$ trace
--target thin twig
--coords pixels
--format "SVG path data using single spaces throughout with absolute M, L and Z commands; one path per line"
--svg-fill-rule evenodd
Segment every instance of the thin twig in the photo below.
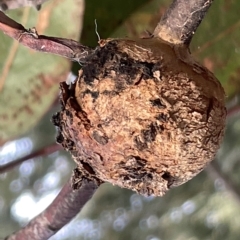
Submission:
M 238 187 L 232 182 L 231 178 L 227 176 L 227 175 L 223 173 L 217 161 L 218 160 L 213 160 L 215 161 L 212 161 L 206 169 L 206 170 L 210 177 L 215 179 L 220 178 L 224 183 L 226 188 L 233 196 L 240 204 L 240 192 L 239 187 Z
M 15 39 L 22 44 L 32 49 L 37 51 L 55 54 L 64 57 L 68 58 L 73 61 L 76 61 L 80 63 L 84 62 L 85 59 L 93 50 L 90 48 L 82 45 L 76 41 L 69 39 L 53 37 L 46 36 L 42 35 L 38 35 L 38 34 L 35 28 L 29 29 L 30 30 L 25 29 L 22 25 L 16 22 L 10 18 L 0 11 L 0 30 L 10 37 Z
M 58 231 L 72 219 L 80 211 L 87 201 L 91 198 L 98 186 L 95 183 L 85 179 L 83 180 L 81 188 L 75 191 L 71 188 L 71 181 L 68 181 L 55 199 L 46 210 L 29 222 L 26 227 L 23 228 L 6 238 L 6 240 L 44 240 L 48 239 Z
M 175 44 L 184 44 L 189 45 L 193 36 L 195 33 L 199 25 L 203 19 L 207 11 L 212 4 L 213 0 L 193 0 L 189 1 L 183 0 L 174 0 L 170 7 L 168 9 L 163 16 L 155 29 L 153 34 L 155 37 L 159 37 L 168 42 Z
M 6 164 L 2 165 L 0 165 L 0 174 L 8 171 L 13 170 L 11 169 L 17 166 L 23 162 L 36 157 L 41 156 L 48 155 L 52 153 L 63 149 L 61 146 L 55 143 L 52 144 L 47 146 L 46 146 L 36 151 L 25 156 L 21 158 L 19 158 Z
M 240 113 L 240 105 L 237 105 L 233 107 L 228 109 L 227 112 L 227 117 L 230 118 Z

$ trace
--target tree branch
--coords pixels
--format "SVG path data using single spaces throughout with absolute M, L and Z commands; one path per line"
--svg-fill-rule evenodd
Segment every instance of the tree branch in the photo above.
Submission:
M 81 188 L 75 191 L 71 188 L 71 181 L 68 181 L 55 199 L 46 210 L 29 222 L 27 226 L 21 229 L 15 233 L 6 238 L 5 240 L 45 240 L 49 238 L 62 228 L 65 225 L 80 211 L 85 204 L 92 196 L 97 188 L 97 186 L 94 182 L 84 179 Z
M 4 33 L 10 37 L 15 39 L 22 44 L 34 50 L 42 52 L 50 53 L 62 56 L 68 58 L 73 61 L 76 61 L 80 63 L 84 62 L 85 59 L 93 50 L 90 48 L 82 45 L 76 41 L 69 39 L 53 37 L 50 37 L 42 35 L 38 35 L 36 29 L 34 28 L 27 30 L 20 24 L 16 22 L 10 18 L 0 11 L 0 28 Z
M 189 45 L 192 38 L 210 6 L 214 0 L 193 0 L 189 1 L 185 0 L 174 0 L 170 7 L 168 9 L 163 16 L 155 29 L 153 35 L 173 44 L 184 44 Z
M 0 165 L 0 174 L 4 173 L 5 172 L 9 171 L 13 168 L 17 166 L 23 162 L 25 161 L 39 156 L 48 155 L 59 150 L 60 150 L 64 149 L 59 145 L 55 143 L 52 144 L 44 147 L 38 150 L 23 157 L 15 160 L 3 165 Z

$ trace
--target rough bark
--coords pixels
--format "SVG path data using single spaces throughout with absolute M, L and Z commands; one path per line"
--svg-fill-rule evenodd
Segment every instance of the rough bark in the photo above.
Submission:
M 184 0 L 174 0 L 173 2 L 163 16 L 154 31 L 153 35 L 173 44 L 184 44 L 189 45 L 190 42 L 197 29 L 200 24 L 213 1 L 214 0 L 192 0 L 188 1 Z
M 79 76 L 75 84 L 70 87 L 63 83 L 61 85 L 62 104 L 63 108 L 54 118 L 54 122 L 59 128 L 59 134 L 57 141 L 62 144 L 64 148 L 70 151 L 80 170 L 91 179 L 98 179 L 131 189 L 143 194 L 161 196 L 170 188 L 184 183 L 200 172 L 215 155 L 223 136 L 226 114 L 224 103 L 224 92 L 220 84 L 213 74 L 193 60 L 185 48 L 176 48 L 172 45 L 162 41 L 158 37 L 149 39 L 127 40 L 122 39 L 114 40 L 102 40 L 93 54 L 86 58 L 86 63 L 79 72 Z

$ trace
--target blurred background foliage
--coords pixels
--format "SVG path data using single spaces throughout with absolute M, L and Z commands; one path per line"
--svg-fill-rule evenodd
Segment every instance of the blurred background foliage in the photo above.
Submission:
M 71 239 L 96 240 L 120 240 L 124 239 L 141 240 L 238 240 L 240 235 L 240 176 L 240 124 L 239 113 L 240 100 L 239 96 L 240 90 L 240 23 L 239 16 L 240 2 L 236 0 L 219 0 L 214 2 L 207 15 L 193 39 L 191 50 L 196 59 L 214 72 L 223 85 L 226 92 L 227 106 L 230 110 L 224 140 L 214 162 L 204 171 L 192 180 L 185 184 L 168 192 L 164 197 L 145 197 L 128 190 L 119 188 L 106 183 L 99 188 L 93 198 L 73 221 L 50 239 L 55 240 Z M 70 77 L 69 62 L 58 57 L 40 53 L 36 53 L 18 45 L 14 62 L 9 70 L 0 93 L 0 139 L 2 143 L 0 150 L 0 165 L 4 164 L 54 142 L 55 138 L 55 129 L 50 121 L 52 114 L 59 110 L 58 97 L 58 82 Z M 99 1 L 89 0 L 85 1 L 85 10 L 83 16 L 83 1 L 61 0 L 51 0 L 44 5 L 39 13 L 34 9 L 29 9 L 30 20 L 25 23 L 26 28 L 35 26 L 41 14 L 41 23 L 47 22 L 50 27 L 46 27 L 41 34 L 45 34 L 75 39 L 82 35 L 80 40 L 83 44 L 96 47 L 98 39 L 95 30 L 94 19 L 97 19 L 97 30 L 101 38 L 114 37 L 142 37 L 147 35 L 147 31 L 152 32 L 157 22 L 170 3 L 170 0 L 143 0 L 121 1 L 103 0 Z M 41 156 L 25 162 L 19 166 L 6 173 L 0 174 L 0 238 L 5 236 L 18 229 L 43 210 L 53 199 L 71 174 L 74 164 L 69 155 L 64 150 L 45 156 Z M 29 115 L 29 111 L 19 119 L 17 115 L 13 113 L 17 108 L 13 108 L 32 94 L 31 87 L 35 80 L 38 81 L 37 93 L 43 83 L 47 89 L 53 88 L 52 92 L 40 90 L 39 99 L 33 107 L 31 100 L 26 105 L 38 110 Z M 13 41 L 0 33 L 0 68 L 2 72 L 8 58 L 8 54 L 13 46 Z M 20 23 L 26 9 L 19 9 L 6 12 Z M 20 89 L 25 88 L 24 95 L 12 89 L 18 85 Z M 72 71 L 76 73 L 80 66 L 73 63 Z M 39 75 L 48 77 L 46 81 L 40 82 Z M 20 120 L 25 127 L 21 129 L 16 125 Z M 9 114 L 9 118 L 4 118 L 3 113 Z M 46 11 L 51 7 L 53 12 Z

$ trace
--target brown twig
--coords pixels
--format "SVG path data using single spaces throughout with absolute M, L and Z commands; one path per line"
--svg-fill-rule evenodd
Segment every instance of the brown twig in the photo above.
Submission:
M 163 16 L 155 29 L 153 34 L 155 37 L 159 37 L 168 42 L 175 44 L 184 44 L 189 45 L 190 42 L 195 32 L 213 1 L 214 0 L 196 0 L 192 1 L 180 0 L 174 0 L 170 7 L 168 9 Z
M 92 196 L 97 188 L 97 186 L 95 183 L 85 179 L 83 180 L 81 188 L 75 191 L 71 188 L 71 181 L 68 181 L 55 199 L 46 210 L 29 222 L 27 226 L 21 229 L 15 233 L 6 238 L 6 240 L 45 240 L 49 238 L 62 228 L 65 225 L 80 211 L 85 204 Z
M 15 39 L 22 44 L 32 49 L 37 51 L 55 54 L 64 57 L 68 58 L 73 61 L 76 61 L 80 63 L 84 62 L 85 58 L 92 52 L 91 48 L 84 46 L 77 42 L 73 40 L 62 38 L 43 36 L 45 35 L 38 35 L 38 34 L 35 28 L 29 30 L 25 29 L 22 25 L 16 22 L 10 18 L 0 11 L 0 30 L 10 37 Z
M 48 155 L 54 152 L 61 150 L 62 148 L 61 146 L 55 143 L 52 144 L 44 147 L 34 152 L 16 160 L 6 164 L 0 166 L 0 174 L 11 170 L 15 167 L 19 165 L 20 164 L 25 161 L 39 156 Z

